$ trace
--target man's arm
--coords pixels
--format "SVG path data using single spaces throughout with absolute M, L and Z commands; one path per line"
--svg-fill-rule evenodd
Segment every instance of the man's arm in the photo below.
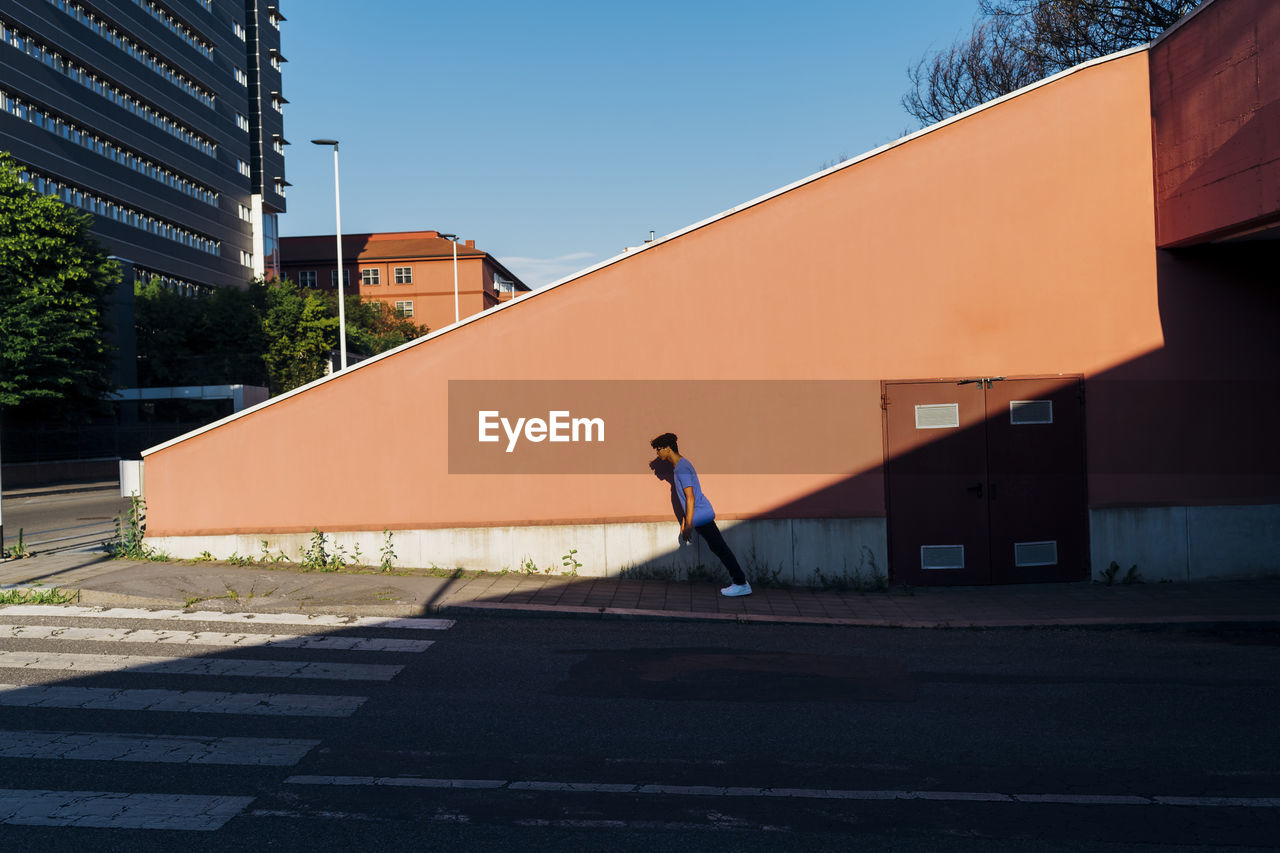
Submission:
M 693 531 L 694 505 L 695 500 L 693 486 L 686 486 L 684 489 L 686 512 L 681 529 L 681 536 L 686 539 L 690 539 Z

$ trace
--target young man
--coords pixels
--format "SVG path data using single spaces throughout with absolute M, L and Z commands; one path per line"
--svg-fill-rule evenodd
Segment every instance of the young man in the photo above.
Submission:
M 665 433 L 651 440 L 651 446 L 656 452 L 658 459 L 673 466 L 674 472 L 673 481 L 676 493 L 684 512 L 680 534 L 681 540 L 688 541 L 695 529 L 731 575 L 732 584 L 721 590 L 722 595 L 733 597 L 752 594 L 751 588 L 733 553 L 725 541 L 716 524 L 714 509 L 701 490 L 697 474 L 692 464 L 679 454 L 676 434 Z

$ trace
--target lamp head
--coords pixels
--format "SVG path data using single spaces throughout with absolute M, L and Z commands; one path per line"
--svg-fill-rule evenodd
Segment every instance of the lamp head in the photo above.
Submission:
M 312 144 L 328 146 L 333 146 L 336 150 L 339 145 L 339 141 L 332 139 L 311 139 Z

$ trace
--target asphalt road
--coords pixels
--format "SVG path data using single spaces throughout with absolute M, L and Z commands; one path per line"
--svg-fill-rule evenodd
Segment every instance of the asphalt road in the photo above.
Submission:
M 142 793 L 241 798 L 229 819 L 207 832 L 0 824 L 6 849 L 191 850 L 259 849 L 500 850 L 1202 850 L 1259 849 L 1280 844 L 1280 740 L 1274 728 L 1280 701 L 1280 632 L 1272 630 L 947 631 L 473 617 L 442 631 L 184 623 L 16 615 L 0 608 L 2 625 L 309 634 L 436 641 L 421 652 L 284 647 L 181 647 L 138 635 L 130 642 L 67 636 L 19 636 L 0 626 L 0 682 L 17 686 L 0 690 L 0 790 Z M 196 738 L 264 755 L 283 748 L 283 763 L 120 760 L 110 747 L 97 756 L 45 746 L 24 757 L 18 744 L 48 731 L 93 737 Z M 124 689 L 200 696 L 195 710 L 124 710 L 101 697 Z M 214 705 L 249 691 L 269 696 L 251 713 Z M 82 672 L 112 654 L 118 671 Z M 294 706 L 287 714 L 264 710 L 287 694 Z M 366 697 L 353 713 L 342 710 L 352 697 Z M 307 663 L 331 667 L 299 678 Z
M 129 508 L 129 500 L 120 498 L 117 489 L 16 497 L 6 496 L 3 501 L 3 517 L 6 547 L 15 545 L 21 529 L 26 548 L 35 553 L 92 547 L 110 539 L 115 533 L 114 519 Z

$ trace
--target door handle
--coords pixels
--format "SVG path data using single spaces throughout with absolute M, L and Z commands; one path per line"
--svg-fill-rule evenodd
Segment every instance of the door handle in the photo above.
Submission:
M 983 484 L 980 482 L 972 486 L 967 487 L 966 491 L 973 492 L 978 499 L 983 498 Z

